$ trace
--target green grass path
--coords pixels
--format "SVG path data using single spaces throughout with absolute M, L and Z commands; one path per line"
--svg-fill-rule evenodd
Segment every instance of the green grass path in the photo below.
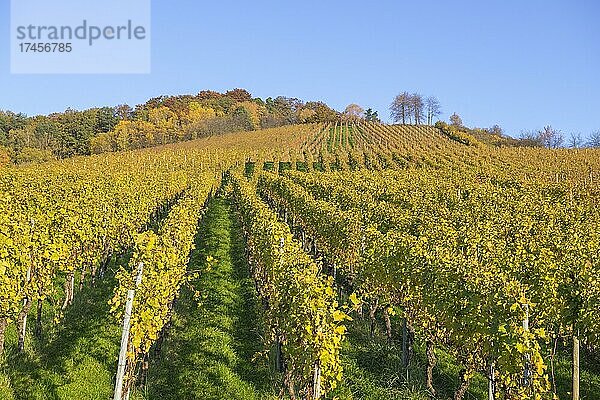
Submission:
M 111 272 L 94 288 L 86 287 L 81 293 L 77 293 L 73 305 L 67 309 L 64 319 L 50 336 L 49 341 L 40 343 L 28 336 L 28 346 L 25 354 L 17 354 L 12 343 L 7 353 L 6 363 L 0 376 L 5 390 L 0 390 L 0 399 L 31 400 L 87 400 L 108 399 L 112 396 L 114 375 L 119 348 L 120 326 L 110 315 L 108 301 L 112 295 L 112 290 L 116 283 Z M 16 332 L 11 332 L 10 342 L 16 341 Z M 34 322 L 32 317 L 30 328 Z
M 252 362 L 252 357 L 263 349 L 259 332 L 259 309 L 252 281 L 248 275 L 244 254 L 242 234 L 228 201 L 217 196 L 211 201 L 201 224 L 196 242 L 196 249 L 191 255 L 190 269 L 201 271 L 197 280 L 193 282 L 194 289 L 201 295 L 196 299 L 192 290 L 184 287 L 176 307 L 172 327 L 162 349 L 161 358 L 150 366 L 148 385 L 141 394 L 146 400 L 189 399 L 261 399 L 272 398 L 273 386 L 270 380 L 268 362 L 263 360 Z M 215 259 L 208 263 L 209 256 Z

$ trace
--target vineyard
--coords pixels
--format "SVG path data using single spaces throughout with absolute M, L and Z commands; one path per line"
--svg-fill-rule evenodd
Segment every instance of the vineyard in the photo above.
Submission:
M 135 151 L 109 153 L 0 170 L 0 399 L 448 399 L 600 399 L 600 150 L 488 146 L 469 134 L 426 125 L 387 125 L 368 122 L 339 122 L 330 124 L 307 124 L 221 135 Z

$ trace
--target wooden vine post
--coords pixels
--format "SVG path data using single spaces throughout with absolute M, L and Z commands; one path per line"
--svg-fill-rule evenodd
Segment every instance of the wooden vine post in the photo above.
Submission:
M 321 369 L 320 364 L 317 360 L 317 362 L 315 365 L 313 380 L 313 395 L 315 400 L 320 399 L 322 395 L 321 392 Z
M 579 347 L 580 347 L 578 334 L 579 335 L 578 329 L 573 328 L 573 341 L 572 370 L 572 400 L 579 400 L 580 396 L 579 395 L 579 360 Z
M 278 328 L 276 335 L 275 352 L 276 352 L 275 357 L 276 371 L 281 373 L 284 372 L 285 366 L 283 355 L 283 348 L 282 350 L 283 345 L 281 336 Z M 283 263 L 283 257 L 285 244 L 285 240 L 282 236 L 279 243 L 280 257 L 281 263 Z
M 130 325 L 135 289 L 140 285 L 142 278 L 142 273 L 144 264 L 140 261 L 138 268 L 135 284 L 135 288 L 128 290 L 124 317 L 120 351 L 116 379 L 114 395 L 114 400 L 123 400 L 123 388 L 127 362 L 127 353 L 129 342 Z M 129 395 L 129 390 L 127 390 L 125 399 L 128 399 Z
M 525 358 L 525 365 L 523 377 L 523 386 L 529 386 L 531 382 L 531 375 L 532 375 L 530 359 L 530 355 L 526 353 Z M 529 332 L 529 305 L 525 303 L 525 317 L 523 321 L 523 327 L 524 331 Z
M 494 400 L 495 398 L 495 369 L 494 362 L 490 360 L 488 367 L 488 400 Z

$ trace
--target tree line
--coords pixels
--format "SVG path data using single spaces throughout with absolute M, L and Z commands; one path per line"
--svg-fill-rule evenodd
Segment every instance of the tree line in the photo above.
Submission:
M 261 129 L 291 124 L 321 122 L 334 122 L 342 115 L 321 101 L 303 101 L 299 99 L 281 96 L 264 99 L 253 97 L 246 89 L 234 89 L 223 93 L 205 90 L 195 95 L 163 96 L 153 98 L 142 104 L 132 107 L 126 104 L 113 107 L 94 108 L 81 111 L 69 109 L 61 113 L 31 117 L 9 111 L 0 111 L 0 164 L 38 162 L 75 156 L 114 151 L 137 149 L 236 131 Z
M 587 142 L 580 133 L 572 133 L 566 138 L 563 132 L 548 125 L 539 130 L 527 131 L 522 131 L 520 137 L 516 139 L 505 135 L 500 125 L 495 125 L 489 128 L 476 128 L 470 129 L 464 126 L 462 120 L 458 114 L 454 113 L 449 117 L 450 125 L 453 129 L 462 130 L 488 143 L 515 146 L 525 146 L 555 148 L 565 147 L 574 148 L 588 147 L 593 148 L 600 148 L 600 130 L 593 132 Z M 409 124 L 421 124 L 434 125 L 435 121 L 442 113 L 440 101 L 434 96 L 425 97 L 418 93 L 410 93 L 405 91 L 398 94 L 394 99 L 389 108 L 390 116 L 394 123 Z M 495 139 L 483 138 L 482 133 L 495 137 Z
M 438 99 L 432 95 L 425 98 L 421 95 L 417 93 L 409 93 L 405 91 L 397 95 L 390 106 L 391 118 L 395 123 L 410 124 L 414 124 L 419 125 L 425 123 L 428 125 L 433 125 L 435 120 L 441 113 L 441 105 Z
M 281 96 L 263 99 L 251 95 L 247 90 L 236 88 L 223 93 L 207 90 L 202 91 L 195 95 L 164 96 L 156 97 L 132 108 L 128 105 L 94 108 L 81 111 L 69 109 L 63 112 L 31 117 L 9 111 L 0 111 L 0 165 L 47 161 L 81 155 L 136 149 L 194 139 L 236 131 L 253 130 L 302 123 L 321 123 L 363 120 L 380 123 L 379 113 L 371 108 L 364 109 L 355 103 L 349 105 L 340 113 L 321 101 L 303 101 L 299 99 Z M 591 147 L 600 148 L 600 130 L 593 133 L 587 142 L 580 134 L 571 134 L 567 140 L 562 132 L 549 126 L 537 131 L 523 131 L 517 140 L 505 135 L 498 125 L 488 128 L 465 128 L 458 114 L 454 113 L 450 116 L 450 126 L 464 131 L 487 143 L 494 145 L 560 147 Z M 389 108 L 394 123 L 433 125 L 442 113 L 440 101 L 434 96 L 425 97 L 417 93 L 404 91 L 396 96 Z
M 522 140 L 526 141 L 535 146 L 541 146 L 549 148 L 558 148 L 562 147 L 575 148 L 582 148 L 586 147 L 595 148 L 600 148 L 600 130 L 594 131 L 586 141 L 581 133 L 571 133 L 567 136 L 560 130 L 556 129 L 549 125 L 546 125 L 542 129 L 533 131 L 522 131 L 520 136 Z

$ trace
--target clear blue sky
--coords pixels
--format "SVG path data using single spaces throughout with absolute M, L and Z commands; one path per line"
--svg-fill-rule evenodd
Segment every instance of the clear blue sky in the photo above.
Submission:
M 309 100 L 322 100 L 339 110 L 353 102 L 376 109 L 385 118 L 389 118 L 388 105 L 398 92 L 406 90 L 437 96 L 442 103 L 445 120 L 453 112 L 459 113 L 466 125 L 486 127 L 498 122 L 508 133 L 517 134 L 523 129 L 535 129 L 550 124 L 566 133 L 577 132 L 587 135 L 600 127 L 600 2 L 596 0 L 415 1 L 252 1 L 202 1 L 192 0 L 152 1 L 152 73 L 148 75 L 10 75 L 9 54 L 9 0 L 0 0 L 0 108 L 23 112 L 29 115 L 61 111 L 68 107 L 79 109 L 124 103 L 135 105 L 157 95 L 195 93 L 203 89 L 224 90 L 240 86 L 261 97 L 284 95 Z

